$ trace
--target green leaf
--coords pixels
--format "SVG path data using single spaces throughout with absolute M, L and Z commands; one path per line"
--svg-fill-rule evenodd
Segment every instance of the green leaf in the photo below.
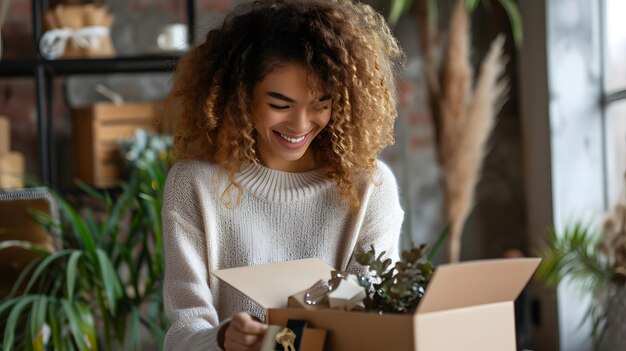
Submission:
M 439 19 L 438 10 L 438 0 L 428 0 L 427 4 L 428 14 L 429 27 L 431 31 L 436 32 L 438 29 L 438 17 Z
M 103 238 L 103 235 L 98 235 L 101 231 L 97 222 L 94 216 L 93 210 L 91 208 L 87 208 L 83 210 L 83 217 L 87 228 L 92 237 L 95 239 L 95 244 L 97 247 L 101 246 L 101 242 Z
M 74 234 L 81 247 L 85 248 L 90 255 L 95 256 L 95 248 L 96 248 L 93 236 L 90 232 L 87 225 L 75 209 L 59 196 L 57 195 L 58 202 L 62 211 L 68 219 L 71 224 Z
M 1 300 L 0 307 L 0 316 L 2 316 L 5 311 L 8 310 L 14 305 L 24 298 L 23 296 L 18 296 L 20 297 L 16 297 L 8 299 Z
M 411 4 L 413 0 L 392 0 L 391 7 L 388 20 L 391 26 L 395 26 L 399 20 L 402 14 L 407 11 Z
M 97 288 L 96 291 L 96 295 L 99 309 L 102 320 L 102 323 L 104 327 L 105 346 L 107 350 L 111 350 L 111 344 L 112 338 L 110 332 L 111 326 L 110 328 L 110 323 L 109 313 L 105 305 L 101 289 Z
M 53 348 L 55 350 L 62 350 L 62 342 L 61 329 L 60 325 L 62 320 L 61 318 L 62 314 L 58 313 L 57 306 L 58 308 L 58 301 L 55 300 L 48 304 L 48 316 L 51 316 L 48 319 L 50 325 L 51 331 L 51 336 Z
M 165 339 L 166 332 L 163 327 L 162 327 L 156 323 L 153 319 L 149 318 L 142 318 L 140 317 L 143 324 L 147 326 L 149 330 L 150 330 L 153 337 L 156 345 L 161 349 L 164 342 L 164 337 Z
M 37 351 L 44 351 L 44 336 L 42 333 L 42 329 L 44 325 L 46 318 L 46 314 L 48 301 L 48 297 L 42 296 L 34 302 L 31 310 L 30 321 L 30 334 L 33 339 L 31 340 L 32 348 Z
M 51 252 L 32 243 L 33 242 L 18 240 L 6 240 L 4 241 L 0 241 L 0 251 L 5 249 L 14 248 L 21 248 L 38 254 L 45 255 L 49 254 Z
M 522 20 L 520 12 L 518 7 L 514 0 L 498 0 L 504 9 L 508 16 L 512 31 L 515 44 L 517 48 L 521 48 L 523 41 L 523 31 Z
M 78 179 L 74 182 L 78 187 L 90 196 L 95 199 L 105 204 L 106 204 L 106 195 L 103 195 L 103 194 L 84 182 Z
M 160 214 L 160 211 L 162 203 L 154 197 L 144 194 L 140 194 L 140 197 L 145 200 L 146 205 L 147 205 L 150 222 L 153 226 L 153 232 L 155 243 L 156 248 L 154 256 L 155 256 L 155 266 L 153 269 L 156 275 L 160 275 L 163 270 L 163 261 L 162 254 L 163 250 L 162 233 L 162 218 Z
M 65 250 L 58 251 L 50 254 L 41 261 L 37 266 L 31 278 L 28 283 L 24 293 L 28 293 L 34 284 L 37 280 L 53 261 L 71 253 L 72 250 L 67 249 Z
M 69 321 L 69 327 L 75 343 L 79 350 L 90 350 L 92 345 L 87 345 L 85 335 L 81 327 L 80 318 L 74 307 L 71 303 L 66 300 L 62 300 L 61 303 L 64 311 Z
M 69 301 L 73 300 L 74 289 L 77 275 L 77 266 L 80 258 L 84 252 L 77 250 L 71 254 L 67 264 L 66 271 L 66 277 L 67 297 Z
M 20 316 L 22 312 L 27 306 L 35 301 L 41 297 L 38 295 L 31 295 L 27 296 L 18 298 L 19 300 L 12 308 L 6 323 L 2 351 L 11 351 L 14 346 L 15 332 L 17 328 L 17 323 Z
M 54 219 L 50 214 L 30 207 L 27 211 L 31 219 L 37 223 L 41 227 L 45 229 L 50 235 L 58 236 L 58 231 L 55 231 L 55 229 L 61 229 L 61 223 Z
M 97 350 L 98 348 L 93 315 L 89 306 L 83 303 L 71 303 L 66 300 L 62 300 L 61 303 L 66 316 L 68 317 L 70 330 L 73 337 L 74 341 L 80 350 Z
M 449 223 L 440 234 L 428 255 L 428 259 L 429 261 L 433 261 L 436 256 L 446 240 L 450 232 L 451 228 L 451 223 Z
M 113 205 L 108 217 L 105 223 L 104 228 L 103 236 L 111 236 L 118 231 L 120 219 L 125 213 L 125 209 L 126 211 L 129 207 L 129 201 L 127 196 L 121 196 Z
M 129 338 L 128 343 L 128 349 L 137 350 L 141 350 L 141 345 L 140 338 L 138 338 L 139 330 L 139 319 L 140 317 L 139 312 L 136 307 L 133 306 L 131 311 L 130 322 Z
M 480 2 L 480 0 L 467 0 L 466 4 L 466 8 L 469 13 L 473 12 L 477 7 Z
M 90 308 L 86 303 L 80 303 L 75 305 L 75 310 L 78 316 L 79 325 L 83 333 L 83 337 L 87 346 L 88 346 L 90 350 L 97 350 L 98 348 L 97 340 L 94 321 L 93 314 Z
M 122 296 L 122 288 L 120 282 L 108 256 L 101 249 L 97 249 L 96 251 L 98 259 L 102 281 L 105 289 L 107 300 L 111 314 L 114 316 L 117 308 L 117 299 Z

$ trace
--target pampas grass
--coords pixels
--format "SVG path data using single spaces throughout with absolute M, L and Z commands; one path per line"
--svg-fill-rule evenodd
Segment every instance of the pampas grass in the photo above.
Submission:
M 507 83 L 503 76 L 506 64 L 503 54 L 504 37 L 500 35 L 493 42 L 481 65 L 479 75 L 473 85 L 473 70 L 469 60 L 469 21 L 465 0 L 459 0 L 451 17 L 448 35 L 449 36 L 442 66 L 439 75 L 436 65 L 428 58 L 425 65 L 429 94 L 429 100 L 435 128 L 438 158 L 443 174 L 443 183 L 445 190 L 444 218 L 451 226 L 448 245 L 448 257 L 451 262 L 458 262 L 460 257 L 463 228 L 472 208 L 475 188 L 479 180 L 487 142 L 494 125 L 495 116 L 503 104 L 507 90 Z M 430 27 L 421 25 L 422 43 L 432 43 L 432 34 L 422 29 Z M 425 57 L 433 57 L 433 45 L 423 46 Z M 418 23 L 428 19 L 423 17 L 418 19 Z M 438 81 L 433 81 L 432 77 L 438 77 Z

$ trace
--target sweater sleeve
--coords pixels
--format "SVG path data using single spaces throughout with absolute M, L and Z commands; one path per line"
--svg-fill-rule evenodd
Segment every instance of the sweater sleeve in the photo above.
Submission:
M 385 257 L 391 258 L 395 262 L 399 260 L 399 241 L 404 214 L 400 204 L 397 182 L 390 168 L 380 160 L 378 163 L 378 169 L 374 176 L 375 184 L 371 184 L 371 193 L 362 204 L 366 207 L 363 222 L 361 226 L 356 245 L 350 259 L 347 270 L 366 274 L 366 269 L 356 262 L 354 255 L 361 252 L 370 250 L 372 244 L 377 253 L 386 252 Z
M 193 192 L 189 177 L 188 173 L 179 162 L 170 170 L 166 184 L 162 211 L 165 261 L 165 273 L 163 293 L 165 311 L 170 323 L 164 342 L 164 350 L 221 350 L 217 342 L 217 336 L 220 326 L 217 312 L 213 304 L 211 292 L 208 285 L 207 246 L 206 235 L 201 228 L 202 216 L 198 213 L 200 205 L 196 203 L 197 198 Z

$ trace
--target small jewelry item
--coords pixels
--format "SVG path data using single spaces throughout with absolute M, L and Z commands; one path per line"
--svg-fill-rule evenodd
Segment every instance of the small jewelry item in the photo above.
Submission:
M 296 335 L 292 330 L 288 328 L 284 328 L 283 330 L 276 335 L 276 342 L 277 342 L 283 346 L 284 351 L 296 351 L 294 344 L 296 337 Z
M 305 292 L 304 298 L 304 302 L 309 305 L 313 305 L 328 304 L 328 293 L 336 289 L 339 285 L 342 279 L 347 279 L 350 273 L 343 271 L 331 271 L 331 279 L 325 283 L 321 282 L 316 284 Z

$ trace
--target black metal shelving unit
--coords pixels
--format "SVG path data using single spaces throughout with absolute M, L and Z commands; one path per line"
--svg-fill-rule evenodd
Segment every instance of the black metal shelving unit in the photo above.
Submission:
M 45 1 L 37 0 L 32 0 L 32 25 L 34 52 L 34 57 L 30 59 L 18 60 L 0 60 L 0 77 L 32 77 L 35 82 L 36 110 L 39 157 L 39 179 L 53 188 L 58 188 L 57 152 L 54 137 L 53 112 L 54 92 L 52 88 L 52 82 L 56 76 L 91 74 L 158 72 L 169 72 L 173 70 L 178 60 L 178 56 L 166 55 L 153 55 L 129 57 L 118 57 L 98 59 L 69 59 L 47 60 L 42 57 L 39 51 L 39 43 L 42 33 L 42 16 L 46 8 Z M 188 27 L 188 36 L 190 44 L 195 43 L 195 0 L 186 0 L 186 11 Z

